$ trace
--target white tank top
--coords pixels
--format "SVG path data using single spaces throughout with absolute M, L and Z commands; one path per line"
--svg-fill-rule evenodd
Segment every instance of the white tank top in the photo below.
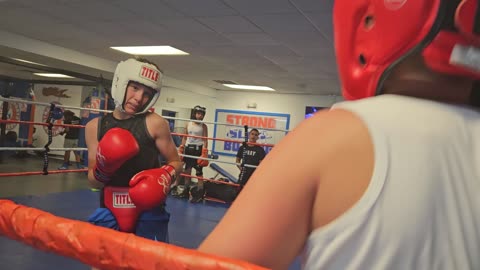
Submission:
M 364 196 L 348 211 L 331 223 L 312 232 L 309 236 L 304 252 L 304 269 L 379 270 L 413 269 L 458 270 L 480 270 L 480 113 L 471 109 L 424 100 L 392 95 L 382 95 L 377 97 L 351 102 L 338 103 L 335 107 L 351 111 L 360 117 L 367 126 L 374 144 L 375 164 L 373 176 Z
M 188 135 L 199 136 L 203 136 L 203 125 L 202 123 L 198 124 L 194 122 L 189 122 L 187 126 L 188 134 Z M 197 138 L 187 137 L 186 144 L 187 145 L 203 145 L 204 141 L 205 140 L 201 138 Z

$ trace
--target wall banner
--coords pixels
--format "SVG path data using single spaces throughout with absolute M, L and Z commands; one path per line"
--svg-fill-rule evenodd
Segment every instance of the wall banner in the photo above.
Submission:
M 215 122 L 220 123 L 225 123 L 240 126 L 231 126 L 219 124 L 215 125 L 214 130 L 214 138 L 239 141 L 244 141 L 244 127 L 242 126 L 248 125 L 249 131 L 253 128 L 259 129 L 260 135 L 257 143 L 274 145 L 280 141 L 286 134 L 289 128 L 290 114 L 285 114 L 261 112 L 244 111 L 236 110 L 229 110 L 217 109 L 215 115 Z M 235 156 L 241 144 L 236 142 L 223 142 L 225 141 L 214 140 L 212 149 L 214 154 L 231 156 Z M 263 146 L 267 154 L 272 148 L 272 146 Z

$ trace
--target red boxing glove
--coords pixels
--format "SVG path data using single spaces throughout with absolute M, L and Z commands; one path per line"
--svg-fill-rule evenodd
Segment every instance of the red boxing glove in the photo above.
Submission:
M 180 157 L 180 160 L 183 161 L 184 157 L 182 156 L 184 153 L 185 147 L 184 145 L 180 145 L 178 149 L 178 153 Z
M 120 128 L 113 128 L 108 130 L 98 144 L 96 156 L 96 166 L 94 172 L 95 179 L 103 183 L 106 183 L 110 181 L 111 177 L 123 164 L 125 162 L 139 153 L 139 146 L 133 135 L 127 130 Z
M 175 177 L 175 170 L 173 166 L 169 165 L 165 165 L 160 168 L 145 170 L 140 172 L 133 176 L 129 183 L 130 188 L 129 193 L 130 198 L 137 208 L 141 210 L 149 210 L 163 203 L 166 199 L 169 192 L 171 182 L 173 182 Z
M 204 167 L 208 166 L 209 162 L 208 160 L 198 159 L 197 160 L 197 164 L 202 167 Z M 208 149 L 206 148 L 202 148 L 202 153 L 200 157 L 204 158 L 208 158 Z

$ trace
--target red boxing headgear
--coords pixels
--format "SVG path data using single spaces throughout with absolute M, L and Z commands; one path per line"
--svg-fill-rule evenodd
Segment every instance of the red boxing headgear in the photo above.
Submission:
M 480 13 L 479 0 L 335 0 L 334 13 L 334 31 L 335 47 L 343 96 L 348 100 L 353 100 L 373 96 L 380 93 L 383 83 L 394 66 L 413 53 L 421 52 L 427 66 L 433 70 L 442 73 L 480 79 Z

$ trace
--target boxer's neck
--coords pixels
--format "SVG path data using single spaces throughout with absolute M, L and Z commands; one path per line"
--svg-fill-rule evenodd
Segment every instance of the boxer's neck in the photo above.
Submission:
M 123 120 L 128 119 L 133 117 L 134 115 L 129 114 L 122 111 L 118 108 L 116 108 L 113 112 L 113 116 L 117 119 Z
M 385 82 L 382 89 L 382 93 L 387 94 L 395 94 L 427 99 L 448 103 L 463 104 L 469 104 L 473 84 L 473 80 L 468 78 L 443 74 L 433 71 L 425 65 L 422 55 L 415 55 L 406 59 L 392 70 L 389 76 Z

